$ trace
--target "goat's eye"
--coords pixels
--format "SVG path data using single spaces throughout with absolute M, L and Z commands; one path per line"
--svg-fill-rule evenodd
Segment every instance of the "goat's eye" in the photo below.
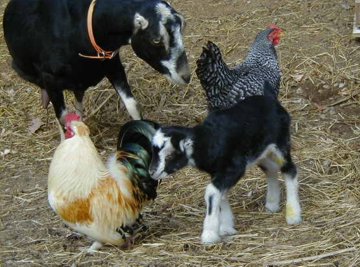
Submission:
M 158 46 L 162 45 L 161 44 L 161 38 L 156 38 L 158 39 L 152 39 L 152 41 L 151 41 L 153 45 Z

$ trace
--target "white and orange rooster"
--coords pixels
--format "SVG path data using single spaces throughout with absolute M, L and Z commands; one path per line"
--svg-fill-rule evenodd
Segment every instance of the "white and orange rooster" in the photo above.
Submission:
M 89 129 L 80 119 L 78 115 L 71 113 L 65 116 L 65 138 L 56 149 L 50 167 L 48 179 L 48 199 L 51 207 L 62 219 L 66 224 L 76 231 L 86 235 L 95 240 L 87 252 L 94 252 L 105 244 L 122 245 L 126 243 L 127 239 L 132 233 L 133 227 L 138 226 L 138 220 L 143 207 L 151 200 L 155 199 L 156 195 L 157 182 L 151 179 L 147 169 L 151 159 L 151 139 L 157 127 L 155 123 L 147 121 L 131 121 L 124 125 L 120 131 L 117 151 L 108 161 L 108 165 L 104 164 L 89 136 Z

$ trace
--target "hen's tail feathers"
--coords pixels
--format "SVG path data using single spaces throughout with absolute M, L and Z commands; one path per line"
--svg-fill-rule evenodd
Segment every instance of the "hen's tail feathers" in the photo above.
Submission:
M 217 107 L 221 106 L 221 101 L 227 97 L 227 89 L 233 84 L 234 80 L 234 75 L 223 60 L 220 50 L 215 44 L 208 40 L 207 46 L 202 48 L 203 50 L 197 62 L 197 66 L 196 73 L 205 92 L 208 100 L 210 110 Z
M 129 179 L 139 187 L 148 195 L 149 199 L 154 199 L 156 196 L 156 189 L 158 182 L 152 179 L 148 171 L 149 165 L 152 157 L 151 140 L 156 131 L 160 126 L 155 122 L 143 120 L 133 120 L 125 124 L 121 129 L 119 135 L 117 149 L 117 159 L 121 161 L 129 170 Z
M 205 81 L 212 78 L 210 77 L 217 73 L 217 72 L 219 68 L 223 67 L 223 65 L 227 66 L 226 65 L 223 61 L 220 49 L 213 43 L 209 40 L 206 46 L 207 47 L 203 47 L 203 50 L 199 58 L 196 63 L 197 65 L 196 73 L 200 81 Z

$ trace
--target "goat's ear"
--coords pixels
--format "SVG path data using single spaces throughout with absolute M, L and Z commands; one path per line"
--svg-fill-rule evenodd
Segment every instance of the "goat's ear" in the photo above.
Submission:
M 176 13 L 175 16 L 179 18 L 181 23 L 181 31 L 183 32 L 184 29 L 186 25 L 184 17 L 180 14 Z
M 147 19 L 146 19 L 138 13 L 136 13 L 134 19 L 134 28 L 135 32 L 141 29 L 142 30 L 146 29 L 148 27 L 149 23 Z

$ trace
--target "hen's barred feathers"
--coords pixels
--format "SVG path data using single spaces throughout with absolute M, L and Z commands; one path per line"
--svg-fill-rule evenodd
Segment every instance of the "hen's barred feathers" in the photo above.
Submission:
M 280 67 L 279 66 L 276 51 L 274 47 L 275 40 L 269 40 L 269 36 L 275 31 L 281 31 L 278 27 L 266 29 L 258 34 L 244 62 L 234 68 L 230 69 L 223 60 L 220 50 L 215 44 L 209 41 L 203 49 L 202 53 L 197 61 L 197 66 L 196 73 L 205 92 L 208 100 L 210 110 L 222 109 L 226 109 L 233 106 L 238 102 L 249 96 L 265 94 L 263 90 L 265 82 L 269 82 L 269 86 L 273 88 L 273 96 L 278 97 L 281 75 Z M 275 38 L 279 38 L 276 34 Z
M 153 135 L 158 126 L 154 122 L 138 121 L 131 121 L 125 124 L 119 134 L 119 145 L 116 153 L 108 161 L 108 165 L 104 164 L 89 136 L 89 129 L 82 121 L 71 121 L 68 125 L 72 133 L 69 138 L 64 140 L 56 150 L 50 166 L 48 185 L 48 194 L 50 206 L 62 219 L 68 225 L 76 231 L 87 235 L 96 241 L 90 249 L 98 249 L 102 242 L 117 245 L 121 245 L 129 241 L 127 237 L 138 229 L 140 213 L 145 205 L 156 197 L 156 191 L 158 182 L 153 180 L 148 173 L 148 167 L 152 158 L 151 141 Z

